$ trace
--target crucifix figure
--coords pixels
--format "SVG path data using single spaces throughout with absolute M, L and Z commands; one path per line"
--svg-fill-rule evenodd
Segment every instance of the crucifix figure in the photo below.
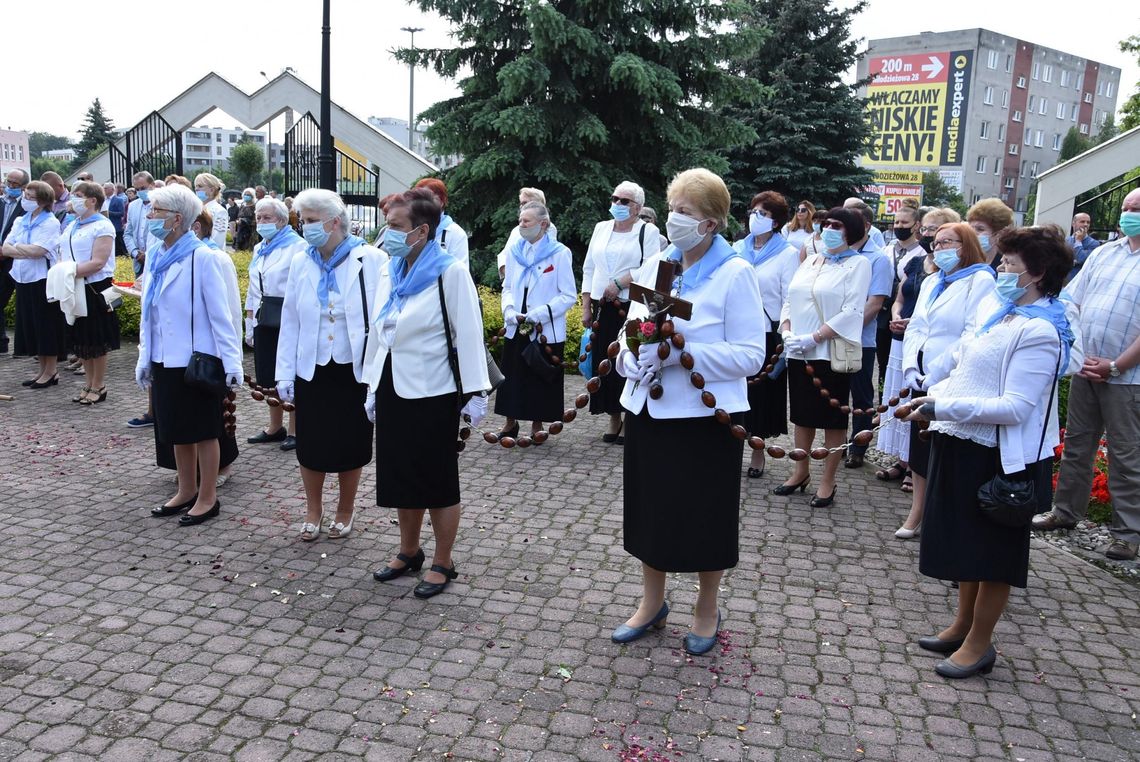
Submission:
M 658 355 L 663 360 L 669 355 L 671 342 L 679 351 L 684 345 L 683 337 L 673 331 L 671 322 L 667 330 L 665 325 L 667 320 L 672 317 L 690 320 L 692 315 L 692 303 L 673 295 L 674 281 L 680 273 L 680 263 L 670 259 L 659 260 L 655 287 L 649 288 L 636 282 L 631 283 L 629 287 L 631 303 L 643 304 L 647 311 L 647 319 L 656 325 L 655 336 L 648 340 L 659 344 Z M 626 338 L 638 338 L 641 343 L 646 340 L 640 330 L 641 320 L 633 319 L 626 323 Z M 659 400 L 664 390 L 657 375 L 649 388 L 649 397 Z

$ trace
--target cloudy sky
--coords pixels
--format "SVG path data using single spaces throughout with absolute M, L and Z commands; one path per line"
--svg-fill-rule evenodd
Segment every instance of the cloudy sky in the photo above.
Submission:
M 3 0 L 3 17 L 10 64 L 0 99 L 0 127 L 77 136 L 87 105 L 98 96 L 117 127 L 129 127 L 212 70 L 249 93 L 264 84 L 263 71 L 271 78 L 288 66 L 311 85 L 320 86 L 320 0 L 276 0 L 272 2 L 213 2 L 190 4 L 153 0 L 146 2 L 93 2 L 89 0 L 55 0 L 47 14 L 42 3 Z M 854 35 L 867 39 L 979 26 L 1122 68 L 1121 100 L 1131 93 L 1140 76 L 1136 60 L 1119 52 L 1118 39 L 1140 31 L 1140 6 L 1124 0 L 1089 0 L 1059 14 L 1051 11 L 1025 13 L 1025 3 L 967 0 L 936 6 L 905 0 L 873 0 L 854 25 Z M 408 117 L 408 69 L 393 58 L 391 50 L 408 44 L 409 36 L 400 27 L 423 27 L 416 37 L 417 46 L 447 46 L 449 32 L 444 20 L 423 14 L 402 0 L 332 0 L 332 98 L 357 116 Z M 416 111 L 458 93 L 454 84 L 422 69 L 416 73 Z M 217 111 L 203 121 L 211 126 L 232 127 L 235 120 Z M 46 77 L 38 67 L 47 50 L 53 57 Z M 283 134 L 283 119 L 274 122 L 274 138 Z M 173 21 L 180 14 L 186 23 Z

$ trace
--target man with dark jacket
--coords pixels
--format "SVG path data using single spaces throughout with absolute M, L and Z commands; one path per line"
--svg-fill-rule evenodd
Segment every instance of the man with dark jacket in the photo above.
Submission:
M 15 219 L 25 213 L 21 202 L 25 188 L 30 180 L 29 174 L 20 168 L 9 171 L 5 179 L 5 191 L 0 206 L 0 242 L 6 239 L 13 226 Z M 4 313 L 15 290 L 15 282 L 10 275 L 13 259 L 5 257 L 0 259 L 0 355 L 9 351 L 9 338 L 7 334 L 7 323 Z

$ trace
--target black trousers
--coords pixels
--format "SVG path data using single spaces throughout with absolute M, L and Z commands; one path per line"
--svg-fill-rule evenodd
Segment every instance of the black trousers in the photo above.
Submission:
M 850 389 L 851 405 L 852 409 L 870 410 L 868 414 L 861 415 L 852 415 L 852 439 L 858 432 L 871 429 L 875 402 L 874 365 L 876 358 L 876 348 L 864 348 L 862 350 L 862 365 L 860 371 L 851 376 Z M 848 450 L 848 455 L 864 455 L 868 446 L 860 446 L 852 444 Z
M 8 268 L 0 271 L 0 348 L 7 349 L 8 342 L 7 323 L 4 313 L 15 291 L 16 284 L 9 272 L 12 260 L 8 260 Z

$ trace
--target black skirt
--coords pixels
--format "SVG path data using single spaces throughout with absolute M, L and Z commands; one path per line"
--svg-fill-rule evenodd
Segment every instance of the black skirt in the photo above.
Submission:
M 194 444 L 223 436 L 223 397 L 203 392 L 185 384 L 185 367 L 169 368 L 152 362 L 152 402 L 154 411 L 156 438 L 159 443 L 170 446 L 177 445 Z
M 748 399 L 750 409 L 745 416 L 745 426 L 752 434 L 766 438 L 788 433 L 787 396 L 787 370 L 778 377 L 772 380 L 763 371 L 758 375 L 748 379 Z M 772 323 L 772 329 L 766 335 L 766 350 L 765 367 L 775 353 L 782 340 L 776 323 Z
M 112 278 L 107 278 L 98 282 L 85 284 L 84 289 L 87 308 L 87 316 L 77 318 L 72 326 L 70 331 L 73 353 L 81 359 L 95 359 L 120 348 L 120 326 L 117 312 L 108 310 L 101 293 L 112 285 Z
M 788 380 L 791 422 L 798 426 L 818 429 L 847 431 L 848 414 L 842 412 L 840 408 L 831 406 L 829 399 L 824 399 L 813 383 L 813 377 L 806 373 L 806 363 L 802 360 L 789 359 L 786 373 Z M 838 399 L 842 405 L 846 405 L 850 394 L 850 379 L 852 374 L 833 373 L 829 360 L 813 360 L 814 377 L 821 380 L 822 388 L 828 390 L 831 399 Z
M 64 319 L 58 304 L 48 303 L 46 296 L 46 279 L 28 283 L 16 283 L 16 318 L 13 354 L 21 356 L 57 356 L 63 347 L 63 331 Z
M 1012 528 L 994 523 L 983 516 L 977 504 L 977 489 L 998 472 L 997 450 L 974 442 L 935 432 L 931 442 L 931 453 L 920 544 L 920 570 L 923 575 L 943 580 L 1000 582 L 1019 588 L 1027 587 L 1030 540 L 1030 527 Z M 1039 501 L 1045 503 L 1038 510 L 1048 510 L 1052 458 L 1047 458 L 1028 467 L 1027 472 L 1035 481 Z
M 738 533 L 740 498 L 740 478 L 743 444 L 712 417 L 672 419 L 653 419 L 644 409 L 640 415 L 626 415 L 624 458 L 624 549 L 655 570 L 678 572 L 718 571 L 736 566 L 738 559 Z M 685 464 L 684 474 L 668 467 L 667 458 Z M 743 414 L 732 415 L 734 423 L 742 422 Z
M 390 354 L 385 362 L 376 400 L 377 506 L 410 509 L 446 508 L 460 503 L 458 455 L 456 446 L 459 423 L 456 394 L 452 393 L 419 399 L 406 399 L 398 396 L 394 388 L 391 366 L 392 359 Z
M 522 355 L 523 350 L 532 340 L 528 337 L 516 333 L 515 337 L 506 341 L 502 352 L 501 369 L 506 379 L 496 392 L 494 413 L 518 420 L 543 421 L 560 420 L 563 413 L 563 397 L 564 375 L 560 370 L 551 381 L 545 380 L 533 371 Z M 564 342 L 547 344 L 555 357 L 562 357 Z
M 928 474 L 931 454 L 931 442 L 929 438 L 925 440 L 919 435 L 921 430 L 917 422 L 909 422 L 909 465 L 912 472 L 920 477 L 927 478 Z M 927 393 L 911 389 L 910 399 L 914 399 Z
M 590 341 L 592 366 L 595 370 L 603 359 L 607 359 L 608 346 L 620 337 L 624 341 L 625 310 L 629 307 L 627 303 L 602 302 L 597 314 L 598 329 L 592 332 Z M 601 378 L 601 388 L 598 393 L 591 395 L 589 410 L 593 414 L 605 414 L 616 415 L 624 412 L 620 398 L 626 380 L 614 371 Z
M 312 381 L 295 378 L 294 402 L 295 406 L 294 418 L 297 444 L 296 452 L 299 465 L 310 470 L 325 473 L 338 473 L 361 468 L 372 460 L 373 427 L 363 409 L 368 387 L 356 380 L 352 364 L 329 363 L 315 367 Z
M 280 329 L 256 325 L 254 331 L 255 382 L 262 387 L 272 388 L 276 386 L 277 381 L 275 377 L 276 355 Z

